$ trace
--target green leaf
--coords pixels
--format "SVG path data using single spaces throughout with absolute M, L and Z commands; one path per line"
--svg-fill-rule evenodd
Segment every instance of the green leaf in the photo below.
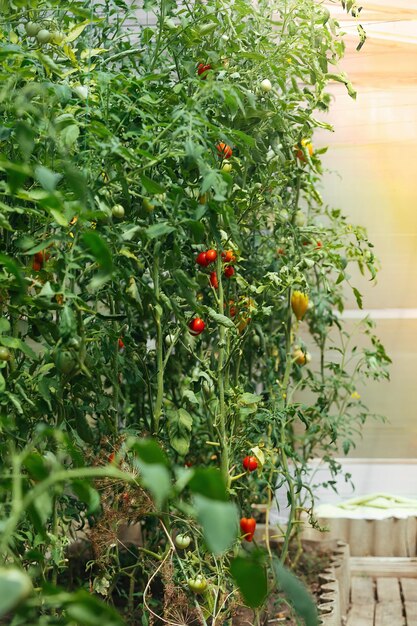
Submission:
M 355 296 L 355 298 L 359 308 L 362 309 L 363 307 L 363 301 L 361 293 L 359 292 L 357 288 L 353 287 L 353 292 Z
M 69 149 L 75 144 L 79 136 L 80 132 L 79 126 L 75 124 L 72 124 L 65 127 L 60 133 L 60 137 L 64 145 Z
M 74 41 L 79 37 L 87 26 L 93 22 L 89 20 L 86 20 L 70 29 L 65 38 L 65 43 L 70 43 Z
M 213 500 L 197 494 L 194 499 L 194 503 L 198 520 L 202 527 L 205 541 L 209 549 L 215 554 L 220 554 L 229 549 L 237 538 L 238 526 L 238 511 L 236 503 Z
M 72 489 L 79 499 L 83 502 L 88 505 L 87 515 L 92 514 L 98 510 L 100 506 L 100 496 L 97 490 L 92 487 L 87 481 L 80 480 L 72 481 Z
M 21 603 L 32 591 L 32 584 L 28 575 L 24 572 L 16 568 L 2 568 L 0 570 L 0 617 L 4 616 Z
M 153 195 L 165 193 L 165 188 L 157 182 L 142 174 L 141 177 L 141 181 L 143 186 L 148 193 Z
M 26 289 L 22 274 L 20 271 L 19 266 L 12 259 L 5 255 L 0 254 L 0 267 L 3 266 L 11 274 L 16 278 L 17 288 L 22 295 L 26 290 Z
M 222 475 L 219 469 L 211 468 L 200 468 L 195 470 L 194 474 L 189 483 L 190 490 L 195 494 L 203 495 L 207 498 L 215 500 L 228 501 L 228 492 Z
M 306 626 L 318 626 L 318 620 L 317 609 L 310 594 L 302 582 L 293 574 L 283 566 L 277 558 L 273 558 L 273 566 L 279 587 L 283 591 L 294 608 L 298 616 L 304 620 Z
M 209 316 L 213 319 L 219 324 L 223 326 L 232 329 L 236 329 L 235 325 L 231 319 L 223 315 L 218 313 L 213 309 L 211 307 L 207 307 L 207 309 Z
M 35 167 L 35 178 L 45 190 L 52 193 L 61 179 L 62 175 L 52 171 L 48 168 L 44 166 L 39 165 Z
M 25 355 L 34 360 L 38 358 L 35 352 L 25 343 L 21 339 L 14 337 L 0 335 L 0 344 L 8 348 L 21 350 Z
M 111 274 L 113 270 L 113 264 L 111 252 L 103 239 L 94 231 L 88 231 L 83 234 L 83 241 L 97 261 L 98 263 L 105 273 Z
M 265 565 L 262 561 L 263 554 L 257 551 L 253 551 L 245 556 L 238 556 L 230 563 L 230 570 L 233 578 L 238 586 L 246 605 L 252 608 L 256 608 L 262 605 L 266 597 L 268 589 L 267 580 L 267 574 Z
M 255 394 L 247 392 L 245 392 L 239 397 L 239 401 L 241 404 L 248 405 L 256 404 L 262 401 L 262 396 Z
M 27 456 L 24 460 L 23 465 L 27 470 L 31 478 L 39 481 L 44 479 L 48 477 L 49 473 L 49 469 L 46 465 L 45 460 L 39 453 L 33 452 Z
M 117 611 L 83 589 L 78 591 L 70 595 L 69 599 L 65 604 L 65 611 L 68 617 L 76 623 L 85 626 L 124 626 L 124 622 Z
M 10 331 L 10 322 L 5 318 L 0 318 L 0 333 L 6 333 Z
M 174 227 L 165 222 L 161 222 L 152 225 L 145 230 L 145 232 L 149 239 L 159 238 L 172 232 L 176 230 Z
M 168 418 L 168 429 L 170 441 L 171 444 L 174 449 L 179 455 L 184 456 L 188 453 L 189 449 L 193 420 L 191 416 L 186 410 L 181 408 L 180 410 L 170 412 Z
M 157 509 L 161 509 L 164 503 L 171 491 L 171 478 L 168 470 L 164 465 L 154 464 L 149 464 L 136 460 L 138 466 L 140 471 L 140 479 L 143 486 L 150 491 L 154 499 Z
M 59 334 L 62 339 L 67 340 L 75 334 L 77 330 L 77 324 L 75 316 L 73 310 L 66 304 L 63 309 L 60 317 L 59 326 Z
M 136 453 L 140 460 L 148 464 L 158 464 L 166 466 L 164 467 L 169 467 L 168 459 L 156 441 L 152 439 L 143 439 L 139 441 L 133 439 L 131 443 L 128 440 L 128 445 L 132 451 Z

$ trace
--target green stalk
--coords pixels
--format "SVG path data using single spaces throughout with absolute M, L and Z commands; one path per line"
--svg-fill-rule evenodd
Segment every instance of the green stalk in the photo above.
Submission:
M 218 364 L 217 372 L 218 376 L 219 408 L 219 416 L 218 414 L 221 448 L 221 468 L 227 486 L 230 486 L 229 465 L 229 453 L 228 440 L 226 430 L 226 417 L 225 394 L 225 375 L 224 368 L 226 340 L 226 330 L 224 326 L 220 324 L 219 329 L 219 341 L 218 345 L 219 349 Z M 218 254 L 216 267 L 218 278 L 218 310 L 221 315 L 224 315 L 224 293 L 222 281 L 222 264 L 221 255 Z
M 281 562 L 284 562 L 288 553 L 289 543 L 291 536 L 296 509 L 295 498 L 295 493 L 293 480 L 289 472 L 288 459 L 285 451 L 286 433 L 286 422 L 283 420 L 281 424 L 280 435 L 280 442 L 281 462 L 285 473 L 291 501 L 290 514 L 281 555 Z M 291 306 L 291 289 L 288 290 L 287 307 L 286 338 L 286 367 L 283 380 L 283 390 L 282 394 L 284 408 L 288 403 L 288 389 L 291 371 L 293 363 L 290 352 L 291 348 L 292 311 Z
M 156 354 L 157 376 L 157 393 L 155 402 L 153 419 L 154 425 L 154 434 L 158 433 L 162 410 L 164 387 L 164 374 L 163 351 L 163 347 L 162 326 L 161 322 L 162 314 L 162 310 L 159 303 L 160 297 L 159 264 L 159 254 L 161 243 L 156 243 L 154 250 L 153 277 L 156 304 L 154 308 L 154 313 L 156 328 Z

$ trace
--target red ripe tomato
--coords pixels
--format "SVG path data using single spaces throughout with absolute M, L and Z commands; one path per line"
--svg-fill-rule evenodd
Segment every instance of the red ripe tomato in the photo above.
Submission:
M 243 460 L 243 465 L 244 469 L 250 472 L 252 472 L 256 470 L 258 466 L 258 462 L 255 456 L 246 456 Z
M 32 267 L 33 271 L 40 271 L 42 269 L 42 265 L 38 262 L 34 260 L 33 259 Z
M 245 540 L 251 542 L 253 539 L 256 527 L 256 520 L 253 518 L 241 518 L 240 523 L 240 528 L 242 532 L 245 536 L 244 537 Z
M 322 245 L 321 241 L 317 241 L 316 244 L 316 249 L 320 249 L 322 246 Z
M 233 152 L 232 148 L 223 142 L 220 142 L 220 143 L 216 145 L 217 151 L 219 156 L 224 159 L 228 159 L 232 157 Z
M 120 351 L 124 350 L 125 346 L 124 342 L 123 342 L 122 338 L 118 338 L 118 347 Z
M 236 308 L 234 300 L 230 300 L 229 303 L 229 313 L 232 318 L 236 316 L 237 312 L 237 308 Z
M 236 259 L 235 258 L 232 251 L 230 250 L 228 250 L 221 253 L 221 257 L 223 261 L 223 262 L 227 263 L 232 262 Z
M 216 250 L 212 249 L 209 249 L 206 253 L 206 258 L 208 262 L 208 263 L 212 263 L 216 261 L 217 257 L 217 253 Z
M 109 463 L 113 463 L 115 459 L 116 454 L 114 453 L 116 452 L 111 452 L 108 457 L 108 461 Z
M 212 69 L 212 65 L 208 64 L 199 63 L 197 69 L 197 73 L 200 77 L 201 75 L 203 80 L 205 80 L 207 77 L 206 72 L 207 72 Z
M 197 317 L 190 321 L 189 326 L 190 332 L 194 335 L 198 335 L 204 331 L 205 327 L 205 323 L 201 318 Z
M 231 266 L 226 266 L 224 270 L 224 274 L 227 278 L 231 278 L 234 274 L 235 273 L 235 269 Z
M 217 289 L 218 287 L 218 282 L 217 273 L 215 272 L 211 272 L 210 275 L 210 283 L 213 288 Z
M 196 258 L 195 260 L 197 264 L 201 266 L 202 267 L 208 267 L 206 266 L 210 263 L 207 260 L 207 253 L 205 252 L 200 252 Z

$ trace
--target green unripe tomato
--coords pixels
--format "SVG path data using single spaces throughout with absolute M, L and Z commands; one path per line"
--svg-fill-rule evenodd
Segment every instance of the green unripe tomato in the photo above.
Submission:
M 125 215 L 125 211 L 124 207 L 121 204 L 117 204 L 113 206 L 112 211 L 112 216 L 117 219 L 123 219 Z
M 7 347 L 1 346 L 0 347 L 0 361 L 2 361 L 6 362 L 10 360 L 11 356 L 11 354 Z
M 305 225 L 306 219 L 305 215 L 302 210 L 298 210 L 295 215 L 294 221 L 296 226 L 301 227 Z
M 260 336 L 258 334 L 254 334 L 253 337 L 253 344 L 255 347 L 259 347 L 261 342 Z
M 192 591 L 197 594 L 202 594 L 207 588 L 207 582 L 205 578 L 201 575 L 198 575 L 194 578 L 188 579 L 187 583 L 191 591 Z
M 174 335 L 170 334 L 169 334 L 165 336 L 165 345 L 168 347 L 172 346 L 175 340 L 175 339 Z
M 65 38 L 65 34 L 59 31 L 56 31 L 51 34 L 51 37 L 50 42 L 56 45 L 60 45 L 64 42 Z
M 40 29 L 36 36 L 36 37 L 39 43 L 44 44 L 48 44 L 51 40 L 51 34 L 49 30 L 45 29 Z
M 55 364 L 58 371 L 65 375 L 68 375 L 75 372 L 77 369 L 77 362 L 73 355 L 72 355 L 70 351 L 59 351 L 56 355 L 55 360 Z
M 231 172 L 233 168 L 232 164 L 228 162 L 224 162 L 222 165 L 221 170 L 224 172 L 229 173 Z
M 151 213 L 154 211 L 155 207 L 155 205 L 151 203 L 149 199 L 148 198 L 144 198 L 142 203 L 144 208 L 146 212 Z
M 264 79 L 260 84 L 262 91 L 266 92 L 266 93 L 271 91 L 272 89 L 272 85 L 269 79 Z
M 180 549 L 184 549 L 188 548 L 191 542 L 191 538 L 186 535 L 180 534 L 175 537 L 174 542 L 176 547 Z
M 41 25 L 35 22 L 26 22 L 24 25 L 25 30 L 28 36 L 33 37 L 34 37 L 38 34 L 41 29 Z

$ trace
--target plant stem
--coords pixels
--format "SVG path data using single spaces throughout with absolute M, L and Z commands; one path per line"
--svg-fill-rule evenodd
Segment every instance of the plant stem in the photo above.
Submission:
M 219 346 L 218 366 L 217 370 L 218 376 L 219 408 L 219 415 L 218 413 L 221 448 L 221 468 L 227 486 L 230 486 L 229 467 L 229 457 L 228 440 L 226 430 L 226 417 L 225 394 L 225 376 L 224 367 L 226 340 L 226 330 L 224 326 L 220 324 L 219 329 L 219 339 L 218 348 Z M 217 260 L 218 290 L 218 310 L 221 315 L 224 315 L 224 293 L 222 281 L 222 264 L 221 255 L 218 253 Z
M 157 376 L 157 393 L 155 402 L 153 419 L 154 423 L 153 426 L 154 434 L 158 433 L 163 401 L 164 385 L 163 343 L 161 319 L 162 317 L 162 309 L 159 303 L 160 299 L 159 261 L 160 243 L 157 243 L 154 248 L 153 271 L 154 290 L 156 302 L 154 309 L 155 322 L 156 326 L 156 354 Z

